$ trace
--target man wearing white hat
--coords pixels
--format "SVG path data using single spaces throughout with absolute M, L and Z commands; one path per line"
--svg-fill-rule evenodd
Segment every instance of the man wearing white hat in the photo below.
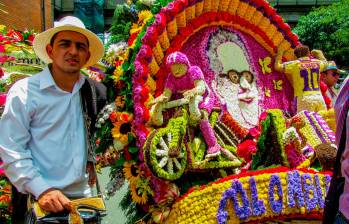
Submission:
M 95 181 L 95 174 L 88 161 L 92 161 L 91 152 L 90 132 L 93 126 L 98 110 L 104 105 L 106 98 L 105 87 L 101 84 L 94 82 L 80 74 L 80 69 L 94 64 L 104 55 L 104 48 L 100 39 L 93 33 L 85 28 L 84 24 L 76 17 L 68 16 L 55 23 L 55 27 L 37 35 L 33 44 L 35 52 L 39 58 L 49 65 L 37 75 L 19 81 L 10 89 L 4 112 L 0 121 L 0 156 L 4 163 L 3 167 L 7 176 L 19 192 L 31 194 L 36 198 L 43 209 L 49 212 L 59 212 L 70 208 L 70 199 L 91 196 L 91 187 Z M 92 90 L 93 100 L 86 102 L 83 91 L 86 85 Z M 91 116 L 92 109 L 95 113 Z

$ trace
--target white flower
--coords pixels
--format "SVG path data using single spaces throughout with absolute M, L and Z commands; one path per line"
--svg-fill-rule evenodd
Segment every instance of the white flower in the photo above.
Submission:
M 105 120 L 102 118 L 101 117 L 98 121 L 98 123 L 103 124 L 105 123 Z
M 103 116 L 103 119 L 106 120 L 109 118 L 109 114 L 107 113 L 106 112 Z

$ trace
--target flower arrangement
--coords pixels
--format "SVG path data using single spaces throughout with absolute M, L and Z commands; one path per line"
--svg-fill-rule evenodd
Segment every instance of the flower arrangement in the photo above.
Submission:
M 257 144 L 258 149 L 257 153 L 253 156 L 252 169 L 260 169 L 260 166 L 262 163 L 264 168 L 270 166 L 280 164 L 287 166 L 290 166 L 286 156 L 284 148 L 283 138 L 283 134 L 286 130 L 286 121 L 281 110 L 273 109 L 267 111 L 267 115 L 265 119 L 261 121 L 261 134 L 259 137 Z
M 11 201 L 11 185 L 9 181 L 1 173 L 0 184 L 0 219 L 1 223 L 8 224 L 12 223 L 11 222 L 11 212 L 12 208 Z
M 187 54 L 191 63 L 202 68 L 210 91 L 218 71 L 222 72 L 222 66 L 215 58 L 219 44 L 232 41 L 245 46 L 244 54 L 252 71 L 258 74 L 264 69 L 267 75 L 263 76 L 256 75 L 256 84 L 261 90 L 269 89 L 268 98 L 261 91 L 259 105 L 264 105 L 259 109 L 276 108 L 290 110 L 287 83 L 275 86 L 273 80 L 284 80 L 266 65 L 261 67 L 259 60 L 273 57 L 278 47 L 287 50 L 286 59 L 293 59 L 293 48 L 298 44 L 298 38 L 269 5 L 266 1 L 234 0 L 160 0 L 156 1 L 140 1 L 117 7 L 112 39 L 116 43 L 122 41 L 128 45 L 120 51 L 115 51 L 108 56 L 109 63 L 115 66 L 115 70 L 110 71 L 104 81 L 112 90 L 109 95 L 112 109 L 107 109 L 98 123 L 100 131 L 96 138 L 100 150 L 117 160 L 112 165 L 113 179 L 110 183 L 117 185 L 115 181 L 120 181 L 125 177 L 130 183 L 128 199 L 129 203 L 125 203 L 126 210 L 134 209 L 127 214 L 137 214 L 129 222 L 181 223 L 216 222 L 222 223 L 226 220 L 263 221 L 274 218 L 305 217 L 319 218 L 321 211 L 318 206 L 313 210 L 313 197 L 319 198 L 325 196 L 324 182 L 329 183 L 327 176 L 310 171 L 300 169 L 293 171 L 286 168 L 268 169 L 263 171 L 247 172 L 250 168 L 263 168 L 280 165 L 289 166 L 289 162 L 298 167 L 309 167 L 312 161 L 309 156 L 303 161 L 289 159 L 290 153 L 282 137 L 286 129 L 286 121 L 280 110 L 269 110 L 265 117 L 261 116 L 260 125 L 249 130 L 229 115 L 216 97 L 212 103 L 223 112 L 209 113 L 208 118 L 222 148 L 222 154 L 211 160 L 204 158 L 207 147 L 198 129 L 183 116 L 178 117 L 174 116 L 175 112 L 169 111 L 162 114 L 164 125 L 159 128 L 152 125 L 152 101 L 162 93 L 168 72 L 164 62 L 168 55 L 175 51 L 182 51 Z M 301 197 L 300 189 L 291 187 L 288 181 L 300 183 L 302 177 L 308 185 L 303 186 L 308 197 L 304 205 L 287 207 L 285 203 L 287 197 Z M 179 133 L 173 134 L 172 129 L 178 129 Z M 308 173 L 312 179 L 301 176 Z M 240 172 L 239 176 L 226 176 Z M 179 151 L 173 151 L 175 143 Z M 109 186 L 112 193 L 114 187 Z
M 328 143 L 333 144 L 335 141 L 335 136 L 334 134 L 327 124 L 320 115 L 314 112 L 304 111 L 303 111 L 294 116 L 291 120 L 291 125 L 295 126 L 298 132 L 303 136 L 300 137 L 304 137 L 311 147 L 315 148 L 318 145 L 322 143 Z
M 320 218 L 323 207 L 323 202 L 330 177 L 329 173 L 319 173 L 312 171 L 299 169 L 297 170 L 290 170 L 284 167 L 245 173 L 228 177 L 201 187 L 193 188 L 186 194 L 177 200 L 166 223 L 199 223 L 203 222 L 210 223 L 238 223 L 243 221 L 252 222 L 262 222 L 271 218 L 279 219 L 288 218 L 296 219 L 307 218 Z

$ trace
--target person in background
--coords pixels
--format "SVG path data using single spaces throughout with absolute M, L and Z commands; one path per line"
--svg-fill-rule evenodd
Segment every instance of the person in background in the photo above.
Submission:
M 326 106 L 320 91 L 320 73 L 324 70 L 327 65 L 327 62 L 321 51 L 317 50 L 313 50 L 314 53 L 312 55 L 311 53 L 308 46 L 304 45 L 300 45 L 295 48 L 294 53 L 297 58 L 296 60 L 282 63 L 282 57 L 284 53 L 284 50 L 280 48 L 277 53 L 274 66 L 275 70 L 279 72 L 284 73 L 291 84 L 294 90 L 294 95 L 297 101 L 297 112 L 304 110 L 315 111 L 315 112 L 326 109 Z M 311 57 L 315 55 L 318 59 Z
M 336 116 L 336 142 L 339 151 L 340 144 L 345 147 L 340 160 L 340 171 L 339 175 L 345 178 L 343 191 L 339 199 L 339 210 L 335 218 L 334 224 L 349 223 L 349 137 L 349 115 L 348 117 L 349 109 L 349 79 L 347 78 L 343 83 L 339 92 L 336 100 L 334 104 L 334 109 Z
M 321 81 L 320 86 L 322 94 L 326 103 L 328 109 L 333 107 L 334 104 L 337 97 L 337 92 L 334 88 L 339 78 L 339 72 L 340 72 L 334 61 L 330 61 L 323 73 L 321 73 L 321 77 L 320 79 Z
M 15 83 L 8 92 L 5 108 L 0 121 L 0 154 L 6 175 L 19 192 L 31 195 L 37 199 L 41 208 L 48 212 L 54 213 L 70 209 L 70 199 L 91 196 L 91 188 L 97 179 L 93 164 L 94 160 L 90 139 L 95 120 L 84 108 L 89 108 L 95 100 L 99 111 L 106 101 L 106 88 L 101 84 L 90 80 L 80 73 L 80 69 L 97 63 L 104 53 L 104 46 L 98 36 L 86 29 L 82 21 L 75 17 L 67 16 L 56 22 L 54 27 L 36 35 L 33 45 L 36 55 L 48 65 L 43 71 L 31 77 L 23 79 Z M 23 202 L 18 202 L 19 198 L 15 194 L 13 223 L 21 223 L 25 212 L 16 206 L 23 206 Z M 95 90 L 95 98 L 89 102 L 85 101 L 80 91 L 86 87 Z

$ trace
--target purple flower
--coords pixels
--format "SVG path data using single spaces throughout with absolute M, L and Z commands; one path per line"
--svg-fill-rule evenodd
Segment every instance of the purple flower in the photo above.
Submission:
M 258 194 L 257 189 L 256 182 L 254 177 L 251 177 L 250 180 L 251 197 L 252 199 L 252 211 L 254 216 L 259 216 L 265 214 L 266 211 L 263 200 L 259 200 L 258 198 Z
M 278 214 L 282 212 L 283 198 L 282 187 L 281 183 L 280 178 L 279 176 L 274 174 L 275 175 L 271 175 L 269 186 L 269 192 L 270 207 L 273 212 Z M 277 187 L 277 191 L 278 197 L 279 199 L 275 201 L 274 194 L 275 185 Z
M 330 185 L 331 180 L 331 176 L 329 175 L 325 175 L 325 181 L 326 191 L 326 195 L 327 195 Z
M 324 199 L 322 190 L 320 182 L 319 177 L 318 175 L 314 175 L 315 179 L 316 191 L 318 202 L 318 204 L 320 208 L 324 208 Z
M 234 180 L 230 189 L 226 190 L 223 194 L 222 198 L 220 202 L 219 207 L 217 214 L 217 220 L 219 224 L 222 224 L 226 222 L 228 217 L 228 213 L 225 210 L 226 205 L 228 200 L 232 200 L 234 208 L 236 214 L 241 220 L 245 220 L 249 218 L 251 214 L 251 210 L 249 200 L 247 196 L 247 194 L 239 180 Z M 242 204 L 240 207 L 239 201 L 238 194 L 240 194 L 242 200 Z
M 138 120 L 139 119 L 143 116 L 143 114 L 144 112 L 141 106 L 138 105 L 134 107 L 134 113 Z
M 302 207 L 305 205 L 304 198 L 303 189 L 302 191 L 301 177 L 299 172 L 295 170 L 296 171 L 290 172 L 288 172 L 288 184 L 287 188 L 288 194 L 287 192 L 288 200 L 287 199 L 289 208 L 290 207 L 295 207 L 296 205 L 296 203 L 295 196 L 297 200 L 297 205 L 298 207 Z
M 318 201 L 316 191 L 315 193 L 315 188 L 313 184 L 313 180 L 311 176 L 308 174 L 302 174 L 302 180 L 305 193 L 305 197 L 306 207 L 308 211 L 311 211 L 315 209 Z M 313 196 L 311 199 L 310 195 L 312 191 L 313 192 Z

